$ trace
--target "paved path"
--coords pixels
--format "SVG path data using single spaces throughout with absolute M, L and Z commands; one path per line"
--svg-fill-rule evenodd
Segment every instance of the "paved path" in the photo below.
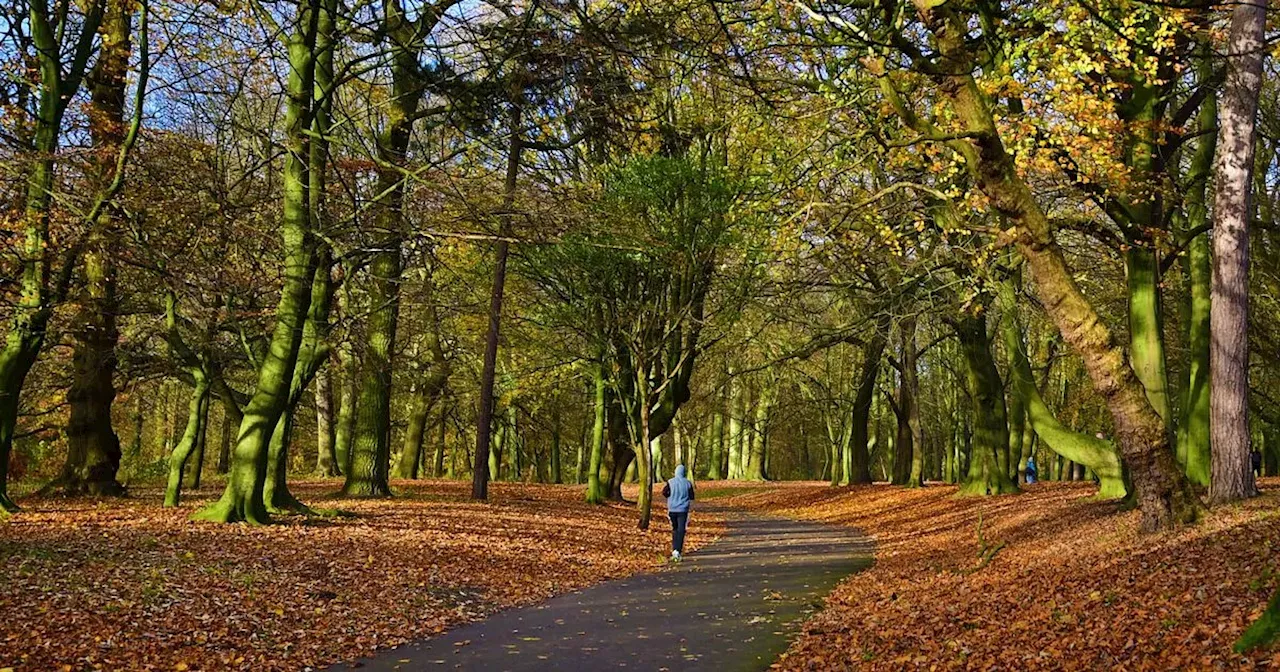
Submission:
M 601 584 L 529 607 L 499 613 L 488 619 L 452 630 L 438 637 L 406 645 L 351 665 L 368 671 L 455 670 L 563 670 L 581 672 L 609 669 L 736 672 L 767 669 L 787 646 L 800 625 L 839 580 L 871 564 L 872 543 L 854 529 L 728 512 L 729 529 L 726 536 L 668 569 Z

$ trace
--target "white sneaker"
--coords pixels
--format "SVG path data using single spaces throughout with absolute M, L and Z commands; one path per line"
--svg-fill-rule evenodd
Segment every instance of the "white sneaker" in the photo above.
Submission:
M 674 562 L 679 562 L 682 560 L 682 556 L 679 551 L 674 550 L 672 551 L 671 560 Z

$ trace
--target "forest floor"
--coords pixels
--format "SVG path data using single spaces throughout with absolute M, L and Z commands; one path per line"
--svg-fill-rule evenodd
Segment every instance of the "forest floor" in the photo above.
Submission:
M 309 481 L 290 485 L 307 504 L 341 508 L 354 516 L 326 518 L 284 517 L 277 524 L 258 528 L 190 522 L 186 516 L 221 491 L 213 482 L 188 498 L 180 509 L 162 509 L 160 489 L 137 489 L 125 500 L 22 499 L 23 512 L 0 525 L 0 670 L 299 670 L 355 658 L 512 607 L 660 566 L 669 552 L 669 523 L 659 514 L 648 533 L 636 531 L 634 507 L 582 504 L 580 487 L 493 483 L 489 505 L 468 501 L 469 484 L 445 481 L 407 481 L 392 483 L 401 496 L 390 500 L 329 500 L 338 482 Z M 722 518 L 704 515 L 690 531 L 689 548 L 703 546 L 724 530 Z
M 1231 645 L 1262 609 L 1280 579 L 1280 479 L 1266 479 L 1261 485 L 1265 494 L 1242 505 L 1215 510 L 1197 527 L 1161 535 L 1139 536 L 1137 513 L 1118 511 L 1117 504 L 1093 501 L 1091 484 L 1037 483 L 1018 496 L 955 498 L 952 485 L 910 490 L 881 485 L 839 490 L 812 484 L 783 484 L 729 497 L 727 504 L 794 518 L 856 526 L 876 541 L 876 566 L 848 578 L 829 596 L 826 608 L 811 620 L 777 667 L 788 670 L 895 669 L 1015 669 L 1096 670 L 1247 669 L 1280 665 L 1280 654 L 1262 651 L 1246 657 L 1232 654 Z

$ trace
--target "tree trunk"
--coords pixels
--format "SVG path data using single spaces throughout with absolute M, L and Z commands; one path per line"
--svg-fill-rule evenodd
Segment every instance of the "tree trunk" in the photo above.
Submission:
M 512 217 L 504 215 L 501 221 L 500 239 L 496 244 L 488 327 L 481 379 L 481 386 L 477 417 L 476 468 L 474 472 L 471 497 L 478 500 L 487 500 L 488 471 L 478 467 L 488 459 L 494 407 L 494 384 L 509 247 L 508 239 L 511 235 Z M 503 209 L 509 211 L 513 205 L 520 165 L 523 145 L 522 132 L 522 106 L 514 101 L 510 111 L 510 135 L 504 189 Z
M 1203 509 L 1177 463 L 1163 420 L 1151 404 L 1124 351 L 1077 284 L 1061 250 L 1052 237 L 1052 226 L 1008 155 L 986 99 L 973 76 L 975 59 L 966 40 L 966 22 L 951 5 L 933 6 L 925 0 L 916 0 L 922 16 L 928 17 L 928 28 L 936 38 L 939 53 L 951 65 L 933 75 L 967 137 L 949 143 L 963 158 L 975 182 L 996 210 L 1015 226 L 1017 246 L 1029 266 L 1044 309 L 1084 363 L 1096 390 L 1109 407 L 1125 462 L 1129 469 L 1142 516 L 1140 529 L 1152 531 L 1198 520 Z M 911 124 L 911 115 L 900 115 Z
M 227 474 L 229 470 L 231 449 L 232 442 L 231 441 L 233 424 L 233 420 L 227 412 L 223 411 L 219 455 L 216 470 L 219 475 L 223 475 Z
M 974 433 L 968 469 L 961 494 L 993 495 L 1018 492 L 1017 485 L 1010 479 L 1006 462 L 1001 465 L 1000 454 L 1007 454 L 1009 442 L 1007 416 L 1002 383 L 991 353 L 991 345 L 987 334 L 985 314 L 978 316 L 967 315 L 955 325 L 965 362 L 965 382 L 973 407 L 973 421 Z
M 196 446 L 191 470 L 188 481 L 188 487 L 192 490 L 198 490 L 201 484 L 203 467 L 205 459 L 209 424 L 208 420 L 210 404 L 207 398 L 200 409 L 202 416 L 200 420 Z
M 203 425 L 208 406 L 208 381 L 203 371 L 196 369 L 191 371 L 195 384 L 189 406 L 188 417 L 183 436 L 174 448 L 169 461 L 169 471 L 163 506 L 168 507 L 175 507 L 179 505 L 184 472 L 188 459 L 196 448 L 203 430 Z
M 317 427 L 317 458 L 316 475 L 322 478 L 331 478 L 339 475 L 334 436 L 335 422 L 333 411 L 333 398 L 331 386 L 331 369 L 326 365 L 316 376 L 315 396 Z
M 638 528 L 645 531 L 649 528 L 651 520 L 653 469 L 648 448 L 651 442 L 649 425 L 650 419 L 648 378 L 649 370 L 642 358 L 638 358 L 635 369 L 636 375 L 635 402 L 638 407 L 639 425 L 636 429 L 635 452 L 638 457 L 638 473 L 640 488 L 637 503 L 639 513 Z
M 744 454 L 745 433 L 743 419 L 745 403 L 738 378 L 732 376 L 731 372 L 728 404 L 729 414 L 728 437 L 728 449 L 729 457 L 728 480 L 738 480 L 743 477 L 744 469 Z
M 415 391 L 413 406 L 410 412 L 409 422 L 405 435 L 405 440 L 395 474 L 397 478 L 406 479 L 419 479 L 419 465 L 422 460 L 422 452 L 429 415 L 435 402 L 435 398 L 424 394 L 422 390 Z
M 555 484 L 562 484 L 563 480 L 561 460 L 561 414 L 559 406 L 559 399 L 553 401 L 556 405 L 553 411 L 552 418 L 551 453 L 550 458 L 551 482 Z
M 876 332 L 872 334 L 862 348 L 862 358 L 863 368 L 856 393 L 851 418 L 850 437 L 841 484 L 869 484 L 873 482 L 870 470 L 871 465 L 869 443 L 872 404 L 884 349 L 887 344 L 883 320 L 878 320 Z
M 1189 295 L 1189 306 L 1187 322 L 1187 366 L 1184 402 L 1178 437 L 1181 442 L 1178 449 L 1187 478 L 1197 485 L 1208 486 L 1210 482 L 1211 461 L 1210 438 L 1210 359 L 1211 263 L 1209 232 L 1201 232 L 1188 240 L 1186 259 Z M 1187 177 L 1190 187 L 1187 196 L 1187 230 L 1199 229 L 1209 222 L 1206 196 L 1214 160 L 1217 109 L 1215 95 L 1209 95 L 1201 105 L 1197 126 L 1200 134 Z M 1212 64 L 1206 56 L 1200 68 L 1202 81 L 1205 86 L 1212 77 Z
M 310 303 L 317 260 L 312 239 L 309 199 L 309 139 L 315 66 L 315 45 L 319 4 L 317 0 L 300 1 L 294 27 L 288 41 L 289 70 L 285 122 L 286 129 L 281 236 L 284 255 L 284 283 L 276 311 L 276 322 L 267 352 L 258 372 L 257 387 L 246 408 L 238 435 L 226 488 L 222 498 L 195 514 L 196 518 L 223 522 L 242 521 L 257 524 L 268 522 L 268 514 L 263 501 L 267 471 L 268 450 L 272 435 L 289 401 L 293 377 Z
M 593 372 L 594 384 L 593 422 L 591 437 L 591 447 L 587 477 L 586 502 L 594 504 L 603 503 L 607 494 L 601 484 L 600 473 L 604 452 L 606 414 L 608 403 L 604 366 L 602 362 L 596 365 Z
M 444 458 L 445 456 L 445 443 L 444 432 L 441 430 L 433 452 L 433 459 L 431 476 L 434 478 L 441 478 L 445 476 Z M 449 409 L 444 403 L 438 403 L 438 417 L 437 421 L 440 427 L 445 427 L 448 421 Z
M 1248 404 L 1249 220 L 1252 215 L 1252 172 L 1254 168 L 1257 107 L 1262 85 L 1262 70 L 1265 48 L 1266 0 L 1245 0 L 1234 6 L 1227 47 L 1227 77 L 1220 99 L 1218 123 L 1219 131 L 1215 162 L 1212 299 L 1210 317 L 1210 336 L 1212 477 L 1209 494 L 1211 503 L 1224 504 L 1258 494 L 1251 466 Z
M 1099 498 L 1123 498 L 1127 493 L 1121 461 L 1111 443 L 1086 433 L 1076 432 L 1060 423 L 1044 402 L 1036 385 L 1021 335 L 1022 331 L 1017 319 L 1014 292 L 1011 284 L 1005 283 L 1001 288 L 1001 302 L 1005 312 L 1002 330 L 1006 350 L 1010 358 L 1011 391 L 1024 407 L 1028 422 L 1036 433 L 1055 454 L 1089 466 L 1100 478 Z
M 770 418 L 773 401 L 773 391 L 771 387 L 766 386 L 759 392 L 756 405 L 753 431 L 749 435 L 749 459 L 743 475 L 744 480 L 759 481 L 769 480 L 767 472 L 767 455 L 766 450 L 767 426 Z
M 335 466 L 335 476 L 343 475 L 349 466 L 352 442 L 354 437 L 357 367 L 355 359 L 347 347 L 344 345 L 339 347 L 338 354 L 341 367 L 340 389 L 338 403 L 338 410 L 334 438 L 334 452 L 337 464 Z
M 707 479 L 712 480 L 721 480 L 724 475 L 722 469 L 725 431 L 724 426 L 724 414 L 717 409 L 712 415 L 708 468 Z

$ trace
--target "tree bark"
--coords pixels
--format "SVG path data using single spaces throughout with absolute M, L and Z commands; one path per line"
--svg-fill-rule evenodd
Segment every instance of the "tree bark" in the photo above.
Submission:
M 195 382 L 189 406 L 188 417 L 182 438 L 175 446 L 169 460 L 169 471 L 163 506 L 168 507 L 175 507 L 179 505 L 184 471 L 189 458 L 196 447 L 203 432 L 203 424 L 208 405 L 208 382 L 204 372 L 198 369 L 191 370 Z
M 1201 232 L 1187 242 L 1186 267 L 1188 279 L 1187 364 L 1183 409 L 1178 436 L 1179 441 L 1178 452 L 1188 479 L 1197 485 L 1209 486 L 1211 470 L 1210 411 L 1210 323 L 1212 275 L 1209 232 Z M 1209 222 L 1206 198 L 1215 155 L 1217 115 L 1216 97 L 1210 94 L 1201 105 L 1197 125 L 1199 136 L 1187 176 L 1190 186 L 1186 198 L 1186 225 L 1188 230 L 1200 229 Z M 1206 56 L 1199 67 L 1201 84 L 1207 86 L 1213 78 L 1211 61 Z
M 315 383 L 315 397 L 317 429 L 317 454 L 316 475 L 322 478 L 331 478 L 339 475 L 334 436 L 335 422 L 333 410 L 333 397 L 331 383 L 331 369 L 326 365 L 317 375 Z
M 477 416 L 476 464 L 481 466 L 488 457 L 494 405 L 494 383 L 500 334 L 501 317 L 509 251 L 509 239 L 513 222 L 509 214 L 504 214 L 501 219 L 500 238 L 495 247 L 495 262 L 491 291 L 488 328 L 482 369 L 480 394 Z M 522 105 L 512 100 L 509 127 L 510 133 L 504 189 L 503 209 L 508 212 L 513 206 L 523 147 L 522 128 Z M 488 473 L 483 469 L 477 467 L 474 471 L 471 497 L 478 500 L 487 500 Z
M 870 470 L 871 465 L 869 444 L 872 404 L 884 349 L 887 345 L 886 329 L 887 325 L 883 320 L 877 320 L 877 329 L 868 339 L 862 349 L 862 371 L 855 397 L 851 418 L 850 439 L 844 462 L 845 470 L 840 482 L 844 485 L 869 484 L 873 482 Z
M 1011 393 L 1023 405 L 1029 425 L 1055 454 L 1089 466 L 1099 478 L 1100 485 L 1099 498 L 1123 498 L 1127 492 L 1122 465 L 1113 445 L 1109 442 L 1086 433 L 1076 432 L 1061 424 L 1044 402 L 1035 382 L 1022 337 L 1022 331 L 1017 317 L 1014 289 L 1008 281 L 1000 289 L 1002 306 L 1005 312 L 1002 330 L 1006 350 L 1010 358 L 1009 373 L 1011 380 Z
M 1243 0 L 1234 6 L 1227 46 L 1227 76 L 1219 104 L 1218 143 L 1215 162 L 1212 295 L 1210 317 L 1210 425 L 1212 449 L 1212 476 L 1209 494 L 1212 503 L 1221 505 L 1258 494 L 1251 466 L 1248 401 L 1249 220 L 1252 215 L 1252 178 L 1256 141 L 1256 120 L 1265 51 L 1266 0 Z
M 601 483 L 600 476 L 601 464 L 603 459 L 606 434 L 605 424 L 608 401 L 603 361 L 597 363 L 593 370 L 594 386 L 593 421 L 591 437 L 591 447 L 587 477 L 586 502 L 594 504 L 603 503 L 607 495 Z
M 770 480 L 767 471 L 767 431 L 774 401 L 774 392 L 769 385 L 771 381 L 765 380 L 766 386 L 759 391 L 752 431 L 749 438 L 749 459 L 743 475 L 744 480 L 761 481 Z
M 992 495 L 1018 492 L 1018 487 L 1009 476 L 1007 462 L 1001 463 L 1000 454 L 1008 454 L 1009 440 L 1006 409 L 1002 383 L 991 352 L 991 345 L 987 334 L 985 314 L 979 316 L 967 315 L 955 324 L 965 362 L 965 384 L 972 402 L 974 434 L 968 469 L 960 493 L 965 494 Z

